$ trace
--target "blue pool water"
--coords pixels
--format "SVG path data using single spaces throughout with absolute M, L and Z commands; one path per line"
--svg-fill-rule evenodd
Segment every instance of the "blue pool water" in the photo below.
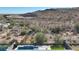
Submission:
M 6 51 L 7 47 L 0 47 L 0 51 Z
M 18 50 L 32 50 L 39 47 L 34 46 L 24 46 L 22 47 L 18 47 Z

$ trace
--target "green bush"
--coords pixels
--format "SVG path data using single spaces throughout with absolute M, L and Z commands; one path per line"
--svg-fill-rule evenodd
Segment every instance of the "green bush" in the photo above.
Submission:
M 38 32 L 36 35 L 35 40 L 36 38 L 36 44 L 43 44 L 45 41 L 45 36 L 42 32 Z

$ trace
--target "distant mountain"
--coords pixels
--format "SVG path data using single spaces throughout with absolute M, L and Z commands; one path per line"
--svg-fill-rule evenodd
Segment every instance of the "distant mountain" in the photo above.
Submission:
M 30 13 L 20 14 L 20 16 L 27 17 L 33 17 L 46 18 L 56 18 L 57 19 L 58 18 L 59 19 L 64 17 L 64 19 L 69 17 L 73 18 L 76 17 L 74 18 L 79 17 L 79 8 L 52 8 L 50 9 L 40 10 Z
M 36 17 L 38 15 L 31 13 L 27 13 L 25 14 L 20 14 L 20 16 L 27 17 Z
M 19 14 L 5 14 L 7 15 L 3 14 L 3 15 L 6 19 L 6 16 L 10 17 L 11 20 L 11 16 L 13 18 L 17 18 L 17 21 L 19 17 L 19 19 L 22 18 L 20 19 L 25 18 L 27 20 L 31 20 L 29 19 L 34 20 L 39 20 L 43 21 L 48 20 L 48 22 L 56 23 L 54 22 L 60 23 L 58 22 L 64 23 L 65 22 L 66 24 L 67 21 L 76 23 L 77 22 L 79 21 L 79 8 L 49 8 L 51 9 L 39 10 L 29 13 Z M 29 17 L 31 18 L 28 18 Z M 47 22 L 46 21 L 46 23 L 47 23 Z

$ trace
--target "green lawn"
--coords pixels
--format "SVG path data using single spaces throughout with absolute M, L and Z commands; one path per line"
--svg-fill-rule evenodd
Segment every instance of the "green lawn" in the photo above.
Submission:
M 61 45 L 53 45 L 55 46 L 51 46 L 51 50 L 64 50 L 64 47 Z

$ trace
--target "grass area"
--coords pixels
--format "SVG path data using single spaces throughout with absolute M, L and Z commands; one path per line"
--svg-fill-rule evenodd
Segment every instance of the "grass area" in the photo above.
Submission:
M 52 47 L 51 45 L 51 50 L 64 50 L 64 46 L 60 45 L 53 45 Z

